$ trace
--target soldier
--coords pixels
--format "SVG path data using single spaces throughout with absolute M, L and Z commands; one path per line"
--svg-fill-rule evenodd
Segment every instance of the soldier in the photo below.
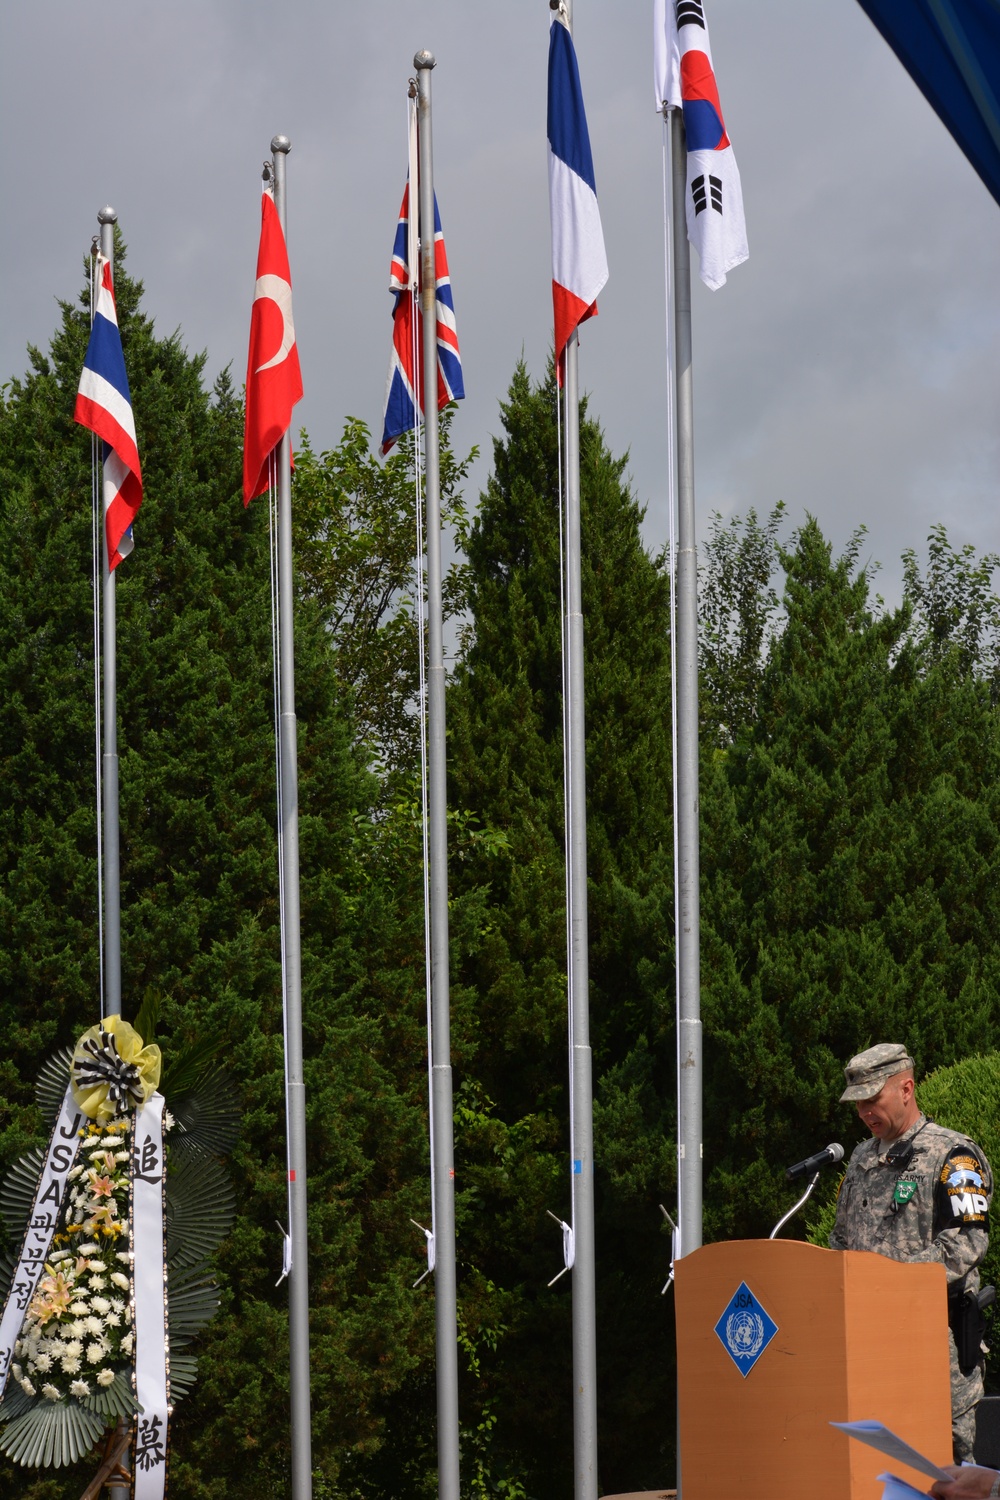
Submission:
M 829 1240 L 831 1248 L 872 1251 L 902 1262 L 942 1262 L 947 1274 L 954 1455 L 956 1463 L 971 1460 L 975 1430 L 975 1407 L 983 1392 L 982 1321 L 978 1306 L 979 1267 L 988 1246 L 988 1212 L 993 1179 L 984 1154 L 970 1138 L 939 1126 L 922 1113 L 915 1098 L 914 1061 L 901 1044 L 880 1044 L 852 1058 L 845 1070 L 847 1086 L 840 1100 L 854 1102 L 859 1116 L 873 1136 L 854 1150 L 839 1192 L 835 1224 Z

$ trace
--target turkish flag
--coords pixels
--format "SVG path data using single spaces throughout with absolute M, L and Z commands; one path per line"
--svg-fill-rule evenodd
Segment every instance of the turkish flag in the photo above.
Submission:
M 245 505 L 269 487 L 269 457 L 290 425 L 293 405 L 302 398 L 303 390 L 292 315 L 290 271 L 284 237 L 271 192 L 265 190 L 262 195 L 262 218 L 254 302 L 252 311 L 246 384 L 243 495 Z

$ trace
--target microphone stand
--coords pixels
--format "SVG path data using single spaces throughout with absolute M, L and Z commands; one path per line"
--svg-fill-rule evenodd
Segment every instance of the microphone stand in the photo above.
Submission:
M 804 1193 L 801 1197 L 776 1224 L 769 1236 L 769 1240 L 773 1240 L 781 1229 L 806 1202 L 812 1193 L 819 1179 L 820 1173 L 818 1169 L 812 1177 Z

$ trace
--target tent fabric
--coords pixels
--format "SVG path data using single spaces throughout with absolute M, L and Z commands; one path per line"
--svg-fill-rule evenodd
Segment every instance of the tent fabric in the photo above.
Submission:
M 857 0 L 902 63 L 974 167 L 996 201 L 1000 204 L 1000 0 L 874 0 Z

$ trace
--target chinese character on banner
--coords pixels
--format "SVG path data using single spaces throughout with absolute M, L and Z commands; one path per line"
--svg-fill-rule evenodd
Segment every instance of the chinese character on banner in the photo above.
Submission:
M 135 1464 L 142 1469 L 148 1471 L 165 1462 L 165 1449 L 161 1430 L 163 1425 L 157 1416 L 153 1415 L 150 1419 L 140 1418 L 135 1451 Z

